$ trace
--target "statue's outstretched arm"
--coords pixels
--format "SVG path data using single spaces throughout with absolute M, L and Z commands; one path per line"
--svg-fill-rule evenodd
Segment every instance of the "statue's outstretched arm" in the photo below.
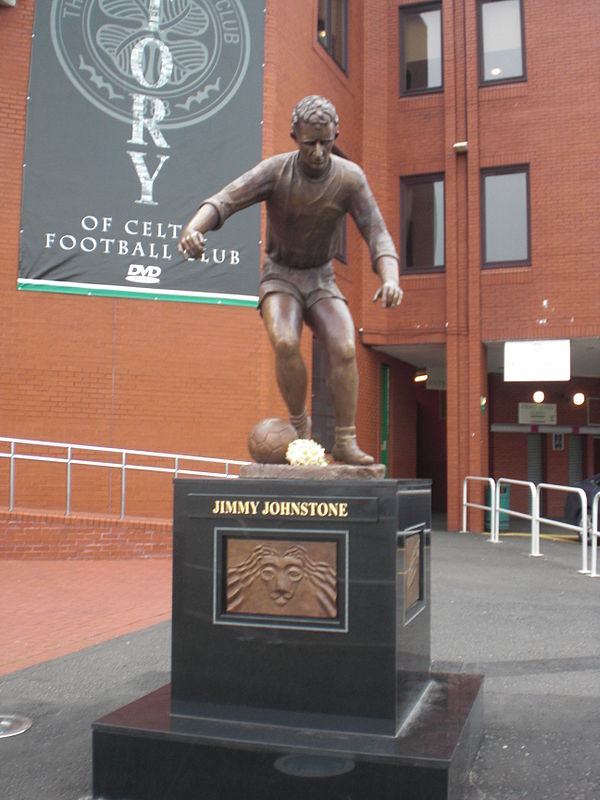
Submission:
M 375 266 L 375 270 L 381 279 L 382 283 L 373 298 L 374 302 L 381 298 L 381 303 L 383 307 L 388 308 L 397 306 L 402 302 L 403 292 L 399 285 L 398 270 L 398 263 L 397 259 L 391 256 L 383 255 L 377 259 Z
M 198 258 L 202 256 L 204 252 L 206 244 L 206 240 L 204 233 L 215 228 L 218 224 L 219 220 L 219 216 L 217 210 L 211 204 L 204 204 L 198 210 L 191 219 L 184 227 L 181 234 L 178 245 L 179 252 L 186 258 Z

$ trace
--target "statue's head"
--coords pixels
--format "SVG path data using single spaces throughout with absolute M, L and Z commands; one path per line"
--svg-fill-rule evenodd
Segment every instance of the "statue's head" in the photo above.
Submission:
M 297 138 L 297 125 L 302 122 L 319 127 L 321 127 L 333 124 L 335 128 L 335 136 L 339 135 L 339 119 L 334 105 L 328 99 L 318 95 L 310 95 L 299 101 L 294 108 L 292 114 L 292 125 L 291 134 L 293 138 Z
M 316 95 L 312 95 L 304 98 L 296 104 L 293 111 L 291 135 L 298 144 L 302 169 L 311 177 L 319 177 L 329 170 L 331 152 L 336 138 L 339 134 L 339 120 L 334 105 L 326 98 Z

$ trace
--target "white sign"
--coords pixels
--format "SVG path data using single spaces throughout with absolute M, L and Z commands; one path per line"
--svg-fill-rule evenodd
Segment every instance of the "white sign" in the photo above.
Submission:
M 518 403 L 518 424 L 538 425 L 540 424 L 551 425 L 557 425 L 557 404 Z
M 569 381 L 571 376 L 571 357 L 570 340 L 539 340 L 533 341 L 504 342 L 504 381 L 509 382 Z

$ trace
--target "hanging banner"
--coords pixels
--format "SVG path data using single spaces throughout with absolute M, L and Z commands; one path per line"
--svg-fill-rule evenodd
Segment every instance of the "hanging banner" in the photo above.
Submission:
M 177 251 L 178 234 L 203 200 L 261 159 L 264 32 L 264 2 L 258 0 L 39 0 L 36 5 L 32 48 L 23 187 L 19 289 L 256 306 L 260 255 L 260 211 L 258 205 L 234 216 L 222 230 L 208 234 L 208 246 L 201 260 L 185 261 Z

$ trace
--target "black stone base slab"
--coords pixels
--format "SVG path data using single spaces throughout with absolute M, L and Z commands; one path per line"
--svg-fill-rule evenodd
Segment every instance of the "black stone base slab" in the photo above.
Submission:
M 93 798 L 104 800 L 307 800 L 461 800 L 471 761 L 479 746 L 482 712 L 482 676 L 435 673 L 397 736 L 343 733 L 194 718 L 170 717 L 170 684 L 96 721 L 93 726 Z

